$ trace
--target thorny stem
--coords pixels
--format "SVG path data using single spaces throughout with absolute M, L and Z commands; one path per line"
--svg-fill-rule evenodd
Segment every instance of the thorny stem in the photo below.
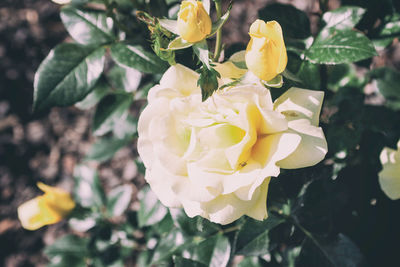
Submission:
M 214 55 L 213 60 L 214 62 L 218 61 L 218 60 L 220 56 L 222 45 L 222 27 L 217 31 L 216 36 L 216 41 Z M 222 14 L 222 3 L 221 5 L 222 0 L 216 0 L 215 3 L 217 19 L 217 21 L 221 18 Z

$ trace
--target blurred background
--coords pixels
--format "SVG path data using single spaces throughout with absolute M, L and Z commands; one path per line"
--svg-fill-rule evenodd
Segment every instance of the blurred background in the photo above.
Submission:
M 36 186 L 37 181 L 70 189 L 72 185 L 72 174 L 75 164 L 82 159 L 92 142 L 89 130 L 91 122 L 92 111 L 82 111 L 76 108 L 56 108 L 36 114 L 32 113 L 32 103 L 34 74 L 40 63 L 56 44 L 70 40 L 61 22 L 59 15 L 60 6 L 48 0 L 0 0 L 0 248 L 0 266 L 10 267 L 21 266 L 44 266 L 48 260 L 40 253 L 43 248 L 68 231 L 65 223 L 60 223 L 32 232 L 22 229 L 17 218 L 17 207 L 24 202 L 40 194 Z M 310 0 L 280 1 L 254 0 L 235 0 L 230 18 L 224 28 L 224 43 L 228 46 L 234 43 L 246 44 L 249 40 L 247 33 L 249 26 L 257 17 L 257 11 L 269 3 L 278 2 L 292 4 L 309 15 L 312 24 L 312 31 L 316 32 L 317 28 L 319 6 L 318 1 Z M 132 183 L 136 189 L 141 187 L 145 180 L 138 174 L 137 167 L 133 160 L 137 153 L 134 147 L 125 147 L 117 152 L 112 160 L 99 166 L 100 177 L 106 190 L 120 183 L 121 179 Z M 373 60 L 372 64 L 377 67 L 382 66 L 389 66 L 400 70 L 400 41 L 396 39 L 390 47 L 382 51 Z M 347 1 L 331 0 L 328 5 L 331 10 L 343 4 L 352 4 L 364 1 Z M 377 16 L 382 12 L 377 4 Z M 371 83 L 369 90 L 374 90 Z

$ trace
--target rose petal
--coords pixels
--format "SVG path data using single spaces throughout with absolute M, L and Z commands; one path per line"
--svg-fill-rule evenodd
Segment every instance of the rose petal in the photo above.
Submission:
M 310 122 L 306 118 L 301 120 L 293 121 L 289 122 L 289 127 L 292 131 L 292 132 L 297 134 L 301 137 L 301 141 L 295 151 L 287 157 L 277 163 L 277 165 L 281 167 L 286 169 L 290 169 L 301 168 L 311 166 L 316 164 L 323 160 L 327 152 L 327 143 L 323 131 L 320 127 L 316 127 L 310 124 Z
M 277 99 L 274 103 L 274 110 L 283 113 L 289 121 L 306 118 L 310 120 L 312 125 L 318 126 L 320 113 L 324 94 L 324 92 L 297 88 L 293 87 L 287 91 Z
M 193 93 L 200 93 L 200 89 L 197 85 L 197 81 L 199 76 L 199 74 L 188 68 L 180 64 L 177 64 L 170 67 L 164 74 L 160 81 L 160 86 L 163 88 L 169 88 L 178 90 L 183 96 L 187 96 Z
M 151 188 L 160 200 L 165 206 L 172 207 L 181 207 L 181 204 L 176 194 L 172 191 L 172 186 L 178 182 L 179 182 L 179 179 L 187 179 L 187 177 L 184 177 L 170 174 L 168 170 L 164 168 L 157 158 L 153 163 L 151 168 L 146 169 L 145 179 L 149 184 Z

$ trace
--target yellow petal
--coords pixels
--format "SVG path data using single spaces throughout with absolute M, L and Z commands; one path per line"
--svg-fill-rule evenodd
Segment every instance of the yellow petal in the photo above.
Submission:
M 44 200 L 47 206 L 55 212 L 57 213 L 61 216 L 65 216 L 66 215 L 75 207 L 75 203 L 68 192 L 60 188 L 54 187 L 49 186 L 39 182 L 38 181 L 37 185 L 45 194 L 41 196 Z

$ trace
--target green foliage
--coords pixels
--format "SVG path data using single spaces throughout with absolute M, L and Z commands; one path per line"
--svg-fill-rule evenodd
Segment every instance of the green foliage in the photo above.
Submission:
M 166 69 L 166 64 L 157 57 L 157 56 L 150 52 L 144 50 L 141 46 L 135 45 L 130 45 L 123 43 L 117 43 L 111 46 L 111 55 L 114 60 L 119 63 L 125 66 L 133 68 L 145 73 L 163 73 Z
M 332 240 L 322 242 L 315 240 L 314 242 L 308 239 L 303 246 L 299 256 L 297 266 L 326 266 L 339 267 L 362 266 L 364 265 L 363 258 L 360 251 L 354 243 L 347 237 L 341 234 L 340 234 Z
M 50 259 L 50 264 L 47 266 L 62 267 L 73 266 L 82 267 L 86 266 L 86 260 L 85 258 L 88 252 L 87 247 L 88 240 L 85 238 L 81 238 L 77 236 L 71 235 L 65 235 L 46 248 L 44 252 Z
M 229 241 L 227 237 L 223 236 L 222 234 L 218 234 L 213 236 L 198 243 L 193 244 L 193 246 L 186 248 L 182 253 L 185 257 L 195 261 L 198 261 L 206 266 L 215 267 L 223 267 L 227 266 L 230 258 L 231 246 Z
M 323 17 L 323 20 L 325 24 L 309 49 L 307 50 L 306 55 L 307 59 L 314 63 L 331 64 L 349 63 L 362 60 L 376 55 L 375 49 L 371 41 L 363 34 L 353 28 L 361 19 L 364 12 L 362 8 L 347 6 L 349 7 L 342 7 L 331 12 L 326 12 Z
M 89 109 L 93 107 L 104 97 L 109 93 L 110 89 L 109 85 L 103 80 L 105 79 L 100 78 L 90 93 L 82 100 L 76 103 L 75 106 L 83 110 Z
M 375 49 L 371 41 L 366 36 L 359 32 L 352 30 L 335 30 L 322 31 L 306 54 L 307 58 L 312 62 L 327 64 L 334 64 L 349 63 L 362 60 L 376 55 Z
M 388 67 L 381 67 L 383 68 L 375 69 L 370 72 L 370 76 L 376 79 L 377 85 L 379 91 L 384 97 L 386 101 L 386 105 L 396 110 L 400 110 L 400 72 Z
M 278 225 L 285 221 L 284 220 L 273 215 L 270 215 L 268 220 L 262 221 L 258 221 L 251 219 L 246 220 L 246 221 L 238 232 L 236 247 L 237 253 L 242 255 L 251 256 L 261 256 L 267 254 L 269 251 L 269 231 Z
M 132 95 L 123 93 L 121 94 L 116 94 L 110 95 L 102 99 L 97 107 L 93 120 L 93 124 L 92 128 L 94 135 L 100 136 L 105 134 L 115 129 L 115 127 L 120 121 L 125 121 L 128 116 L 129 112 L 129 108 L 133 100 Z
M 53 49 L 41 64 L 35 76 L 34 89 L 34 110 L 42 109 L 54 106 L 66 106 L 71 105 L 83 99 L 86 95 L 90 93 L 103 71 L 105 48 L 93 46 L 89 47 L 76 44 L 69 44 L 67 43 L 59 45 Z
M 211 68 L 210 69 L 205 65 L 204 65 L 198 70 L 200 73 L 200 77 L 198 81 L 198 85 L 201 89 L 202 95 L 202 101 L 204 101 L 214 93 L 218 88 L 218 77 L 220 77 L 220 75 L 215 69 Z
M 111 217 L 117 216 L 121 216 L 129 206 L 131 199 L 132 191 L 132 187 L 128 185 L 123 185 L 115 188 L 109 192 L 107 202 L 107 210 L 109 213 Z
M 373 42 L 375 46 L 377 49 L 381 49 L 385 48 L 392 43 L 392 42 L 396 37 L 400 36 L 400 13 L 395 13 L 397 14 L 387 16 L 384 21 L 381 25 L 378 32 L 374 37 Z
M 105 12 L 97 11 L 86 10 L 68 6 L 61 10 L 60 15 L 64 25 L 67 30 L 72 37 L 79 43 L 85 45 L 97 45 L 112 42 L 115 38 L 113 35 L 113 20 L 107 17 Z
M 151 191 L 149 187 L 144 187 L 139 195 L 140 205 L 140 209 L 138 212 L 138 218 L 139 226 L 141 227 L 154 224 L 160 222 L 164 217 L 167 213 L 167 209 L 162 205 L 155 194 Z
M 132 141 L 129 139 L 107 138 L 102 138 L 95 142 L 91 147 L 86 157 L 89 160 L 94 160 L 100 162 L 106 161 L 112 158 L 117 151 Z

